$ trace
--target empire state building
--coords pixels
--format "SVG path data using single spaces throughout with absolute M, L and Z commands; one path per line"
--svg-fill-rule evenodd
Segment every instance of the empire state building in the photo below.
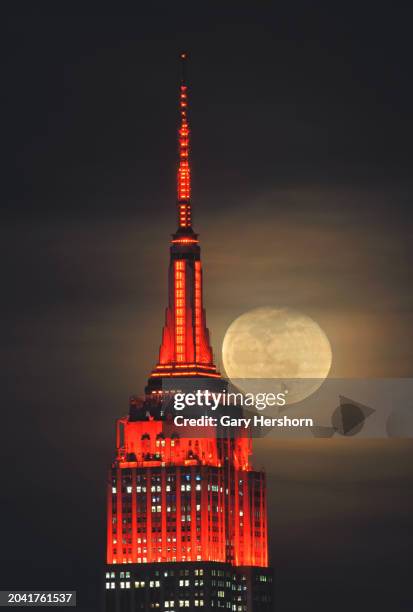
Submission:
M 253 469 L 251 462 L 252 446 L 250 437 L 226 432 L 224 428 L 212 427 L 205 436 L 180 435 L 179 427 L 174 427 L 174 394 L 183 391 L 224 391 L 228 385 L 215 367 L 203 303 L 203 283 L 199 239 L 193 228 L 191 198 L 190 137 L 188 109 L 188 87 L 185 75 L 187 56 L 182 53 L 182 78 L 179 89 L 177 200 L 178 227 L 171 240 L 168 279 L 168 298 L 158 360 L 150 375 L 143 396 L 131 398 L 128 415 L 117 420 L 115 457 L 110 469 L 107 486 L 107 555 L 105 573 L 105 607 L 107 612 L 202 610 L 224 609 L 236 612 L 273 612 L 272 571 L 268 566 L 266 487 L 265 473 Z M 200 416 L 204 408 L 193 406 L 191 415 Z

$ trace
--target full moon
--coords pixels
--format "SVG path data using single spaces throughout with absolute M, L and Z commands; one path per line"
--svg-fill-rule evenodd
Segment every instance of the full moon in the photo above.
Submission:
M 309 317 L 289 308 L 260 307 L 244 313 L 232 322 L 225 334 L 222 349 L 223 362 L 227 375 L 233 383 L 245 392 L 269 391 L 269 388 L 261 388 L 260 384 L 268 387 L 271 383 L 279 389 L 287 391 L 287 403 L 291 404 L 302 400 L 314 393 L 321 385 L 327 376 L 331 367 L 332 355 L 330 343 L 326 335 L 317 323 Z

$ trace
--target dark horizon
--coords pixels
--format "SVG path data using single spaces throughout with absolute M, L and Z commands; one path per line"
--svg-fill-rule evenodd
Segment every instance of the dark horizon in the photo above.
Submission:
M 219 366 L 221 341 L 227 327 L 237 315 L 255 306 L 286 305 L 301 310 L 319 322 L 333 344 L 333 377 L 411 377 L 413 351 L 409 333 L 412 321 L 411 249 L 412 219 L 412 107 L 410 7 L 304 5 L 300 2 L 278 7 L 268 5 L 176 10 L 175 6 L 131 12 L 67 13 L 53 6 L 42 11 L 24 3 L 6 14 L 4 149 L 7 156 L 2 213 L 4 443 L 2 502 L 3 524 L 2 588 L 77 589 L 80 610 L 96 611 L 105 551 L 105 480 L 113 452 L 115 419 L 127 412 L 129 394 L 141 394 L 148 375 L 156 361 L 166 303 L 168 241 L 176 226 L 175 203 L 178 52 L 190 50 L 190 68 L 194 228 L 200 232 L 208 325 Z M 267 466 L 269 495 L 270 545 L 280 612 L 294 612 L 310 602 L 316 610 L 406 610 L 413 600 L 408 584 L 409 541 L 412 531 L 412 440 L 316 440 L 286 443 L 256 442 L 255 464 Z

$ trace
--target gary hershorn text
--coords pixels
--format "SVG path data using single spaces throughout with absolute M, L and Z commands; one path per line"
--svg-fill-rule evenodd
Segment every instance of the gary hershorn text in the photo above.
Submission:
M 196 418 L 189 418 L 179 415 L 174 417 L 174 424 L 178 427 L 215 427 L 219 425 L 225 427 L 230 427 L 243 428 L 247 429 L 251 427 L 313 427 L 314 423 L 312 418 L 290 418 L 286 416 L 270 418 L 262 415 L 256 415 L 252 417 L 244 418 L 235 418 L 228 415 L 224 415 L 219 418 L 208 416 L 203 416 Z

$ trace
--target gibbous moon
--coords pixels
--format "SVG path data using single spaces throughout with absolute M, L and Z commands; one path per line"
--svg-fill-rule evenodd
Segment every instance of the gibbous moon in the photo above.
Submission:
M 222 349 L 223 362 L 227 375 L 235 385 L 246 392 L 269 392 L 270 379 L 279 379 L 272 382 L 271 392 L 275 389 L 274 385 L 278 385 L 279 390 L 288 390 L 287 403 L 291 404 L 303 400 L 317 390 L 328 375 L 332 360 L 332 353 L 330 343 L 326 335 L 317 323 L 308 316 L 288 308 L 260 307 L 244 313 L 232 322 L 225 334 Z M 255 383 L 250 379 L 262 379 Z M 266 387 L 260 389 L 260 384 Z

